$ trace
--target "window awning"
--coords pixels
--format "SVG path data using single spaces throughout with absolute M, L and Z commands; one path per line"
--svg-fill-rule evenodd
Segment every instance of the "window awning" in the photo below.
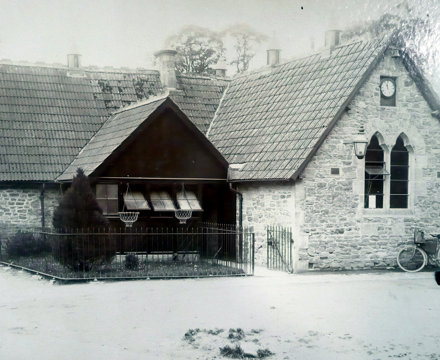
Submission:
M 170 194 L 164 191 L 160 191 L 162 192 L 153 192 L 150 194 L 150 198 L 152 206 L 154 211 L 171 211 L 175 212 L 176 208 Z
M 384 167 L 378 166 L 366 166 L 365 169 L 366 173 L 373 176 L 384 175 L 389 175 L 389 174 Z
M 203 211 L 203 210 L 196 196 L 193 192 L 189 191 L 184 191 L 186 192 L 178 192 L 177 195 L 177 201 L 180 209 L 185 210 L 199 211 Z
M 150 210 L 150 208 L 144 196 L 141 192 L 129 192 L 123 195 L 124 204 L 127 209 L 128 210 Z

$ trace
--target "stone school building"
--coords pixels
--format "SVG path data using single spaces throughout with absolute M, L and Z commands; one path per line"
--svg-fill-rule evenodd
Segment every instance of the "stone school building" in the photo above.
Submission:
M 414 228 L 422 228 L 428 233 L 439 232 L 440 200 L 440 101 L 401 44 L 398 34 L 380 39 L 339 44 L 339 31 L 327 32 L 325 49 L 304 58 L 280 62 L 280 49 L 268 49 L 266 67 L 228 79 L 223 69 L 216 69 L 216 75 L 175 74 L 175 51 L 167 50 L 157 53 L 158 70 L 104 70 L 82 67 L 80 55 L 69 55 L 67 66 L 20 65 L 1 62 L 0 67 L 0 229 L 4 237 L 21 228 L 51 226 L 53 209 L 79 167 L 88 175 L 105 214 L 115 225 L 119 221 L 116 214 L 124 209 L 139 210 L 139 223 L 148 226 L 177 226 L 173 211 L 189 205 L 193 210 L 192 222 L 236 223 L 255 232 L 257 264 L 266 262 L 266 227 L 273 224 L 292 228 L 294 271 L 389 268 L 395 267 L 398 244 L 411 241 Z

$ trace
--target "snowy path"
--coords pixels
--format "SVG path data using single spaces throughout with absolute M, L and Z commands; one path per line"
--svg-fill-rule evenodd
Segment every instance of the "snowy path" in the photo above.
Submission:
M 434 282 L 432 273 L 408 274 L 397 272 L 358 274 L 317 274 L 291 275 L 259 269 L 257 276 L 248 278 L 224 278 L 181 280 L 141 281 L 68 285 L 55 285 L 22 272 L 0 267 L 0 359 L 48 359 L 223 359 L 218 348 L 228 345 L 233 347 L 238 344 L 248 353 L 256 354 L 258 349 L 268 349 L 275 354 L 268 359 L 440 359 L 440 288 Z M 230 328 L 243 330 L 245 337 L 238 342 L 228 338 Z M 199 328 L 188 339 L 183 339 L 188 330 Z

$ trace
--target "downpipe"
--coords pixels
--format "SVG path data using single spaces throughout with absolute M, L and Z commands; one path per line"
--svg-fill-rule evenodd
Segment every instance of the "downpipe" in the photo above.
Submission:
M 239 241 L 238 245 L 237 258 L 238 262 L 242 262 L 243 260 L 243 195 L 241 192 L 234 188 L 232 183 L 229 183 L 229 187 L 231 191 L 235 193 L 238 198 L 239 206 L 239 217 L 238 221 L 239 225 Z
M 40 195 L 41 211 L 41 223 L 42 231 L 44 231 L 45 225 L 45 183 L 42 183 Z

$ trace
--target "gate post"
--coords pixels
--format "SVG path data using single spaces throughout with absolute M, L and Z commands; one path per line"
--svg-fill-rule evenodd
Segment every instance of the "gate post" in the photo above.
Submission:
M 292 235 L 292 231 L 290 228 L 289 238 L 290 236 L 290 267 L 292 271 L 292 273 L 294 272 L 293 269 L 294 269 L 293 264 L 293 251 L 294 241 Z
M 254 271 L 255 255 L 255 234 L 253 233 L 251 234 L 252 248 L 252 256 L 251 260 L 252 270 L 252 275 L 254 275 Z
M 266 261 L 267 265 L 265 266 L 268 268 L 270 267 L 269 256 L 269 227 L 267 227 L 266 230 Z

